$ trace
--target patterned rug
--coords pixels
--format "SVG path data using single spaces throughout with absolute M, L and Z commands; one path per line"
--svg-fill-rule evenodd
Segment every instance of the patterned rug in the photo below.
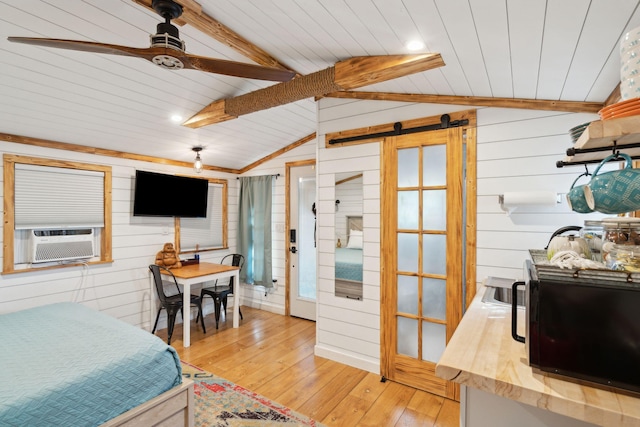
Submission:
M 195 426 L 200 427 L 251 427 L 255 426 L 266 427 L 278 427 L 300 426 L 325 427 L 318 422 L 242 387 L 208 372 L 182 361 L 183 376 L 194 381 L 195 407 Z

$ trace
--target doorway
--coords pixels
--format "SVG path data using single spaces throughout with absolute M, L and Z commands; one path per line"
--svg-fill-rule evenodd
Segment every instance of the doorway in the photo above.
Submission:
M 288 315 L 316 321 L 316 215 L 315 211 L 316 197 L 316 181 L 315 160 L 297 162 L 287 163 L 286 168 L 287 179 L 286 198 L 287 209 L 286 217 L 287 224 L 286 241 L 287 254 L 286 259 L 286 296 L 285 311 Z

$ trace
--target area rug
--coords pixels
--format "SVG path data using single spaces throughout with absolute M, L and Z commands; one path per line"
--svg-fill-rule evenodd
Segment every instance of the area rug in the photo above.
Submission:
M 322 424 L 258 394 L 218 376 L 182 361 L 183 376 L 194 381 L 195 407 L 195 425 L 199 427 L 278 427 L 301 426 L 324 427 Z

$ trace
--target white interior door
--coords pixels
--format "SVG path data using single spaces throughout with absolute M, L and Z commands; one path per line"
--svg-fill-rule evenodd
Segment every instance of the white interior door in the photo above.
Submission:
M 289 204 L 289 278 L 289 305 L 290 315 L 316 321 L 316 220 L 313 210 L 316 199 L 316 183 L 315 170 L 312 165 L 291 167 L 289 177 Z

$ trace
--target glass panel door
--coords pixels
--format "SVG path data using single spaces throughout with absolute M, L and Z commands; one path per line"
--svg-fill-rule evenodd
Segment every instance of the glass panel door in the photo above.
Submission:
M 316 321 L 316 216 L 314 211 L 316 198 L 316 186 L 315 169 L 313 164 L 289 164 L 288 169 L 288 217 L 287 244 L 288 248 L 287 255 L 287 279 L 288 285 L 286 291 L 288 310 L 290 315 Z
M 459 321 L 462 304 L 462 271 L 465 265 L 462 230 L 464 195 L 462 189 L 464 180 L 462 130 L 458 128 L 390 138 L 384 144 L 383 163 L 385 167 L 382 199 L 384 224 L 382 241 L 383 253 L 391 256 L 391 263 L 383 268 L 383 300 L 388 302 L 383 308 L 384 349 L 383 374 L 390 379 L 451 398 L 456 394 L 454 385 L 435 376 L 435 365 L 444 351 L 448 338 Z

